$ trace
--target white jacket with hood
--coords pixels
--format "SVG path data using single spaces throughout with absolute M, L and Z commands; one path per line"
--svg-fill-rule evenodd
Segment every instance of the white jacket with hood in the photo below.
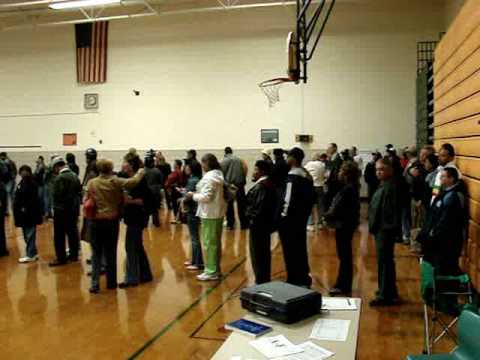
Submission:
M 196 192 L 193 196 L 193 200 L 198 203 L 197 216 L 203 219 L 220 219 L 225 216 L 227 205 L 224 199 L 224 178 L 222 172 L 219 170 L 211 170 L 205 174 L 197 185 Z

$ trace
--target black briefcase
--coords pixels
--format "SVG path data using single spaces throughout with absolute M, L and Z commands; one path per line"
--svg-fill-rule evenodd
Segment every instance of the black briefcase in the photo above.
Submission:
M 241 303 L 243 308 L 251 312 L 258 314 L 286 324 L 291 324 L 320 313 L 322 305 L 322 298 L 320 293 L 312 290 L 277 281 L 246 288 L 241 293 Z

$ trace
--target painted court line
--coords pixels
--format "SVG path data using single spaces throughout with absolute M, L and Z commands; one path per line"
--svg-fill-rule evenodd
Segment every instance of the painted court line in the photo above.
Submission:
M 149 340 L 139 349 L 127 359 L 131 360 L 136 359 L 140 355 L 146 350 L 154 343 L 166 333 L 178 322 L 192 309 L 196 306 L 218 287 L 234 272 L 241 266 L 246 262 L 246 258 L 244 258 L 236 265 L 216 284 L 205 292 L 191 304 L 185 309 L 181 312 L 169 323 L 165 326 L 155 335 Z

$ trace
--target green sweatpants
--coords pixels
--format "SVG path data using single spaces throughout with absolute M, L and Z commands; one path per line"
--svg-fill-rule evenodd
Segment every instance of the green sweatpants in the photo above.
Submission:
M 219 219 L 202 219 L 202 239 L 204 246 L 206 256 L 205 267 L 205 273 L 210 274 L 221 274 L 221 261 L 222 249 L 221 242 L 223 227 L 223 218 Z

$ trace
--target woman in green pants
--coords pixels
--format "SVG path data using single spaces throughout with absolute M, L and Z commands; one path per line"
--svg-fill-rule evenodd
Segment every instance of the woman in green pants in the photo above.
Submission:
M 212 281 L 219 280 L 221 276 L 221 240 L 223 228 L 223 221 L 226 211 L 226 202 L 224 198 L 224 180 L 223 175 L 220 169 L 220 165 L 216 157 L 212 154 L 205 154 L 201 160 L 203 169 L 205 173 L 204 176 L 198 184 L 195 193 L 191 192 L 186 194 L 186 198 L 192 199 L 198 203 L 197 216 L 201 219 L 202 227 L 202 237 L 205 253 L 205 269 L 203 273 L 196 278 L 201 281 Z

